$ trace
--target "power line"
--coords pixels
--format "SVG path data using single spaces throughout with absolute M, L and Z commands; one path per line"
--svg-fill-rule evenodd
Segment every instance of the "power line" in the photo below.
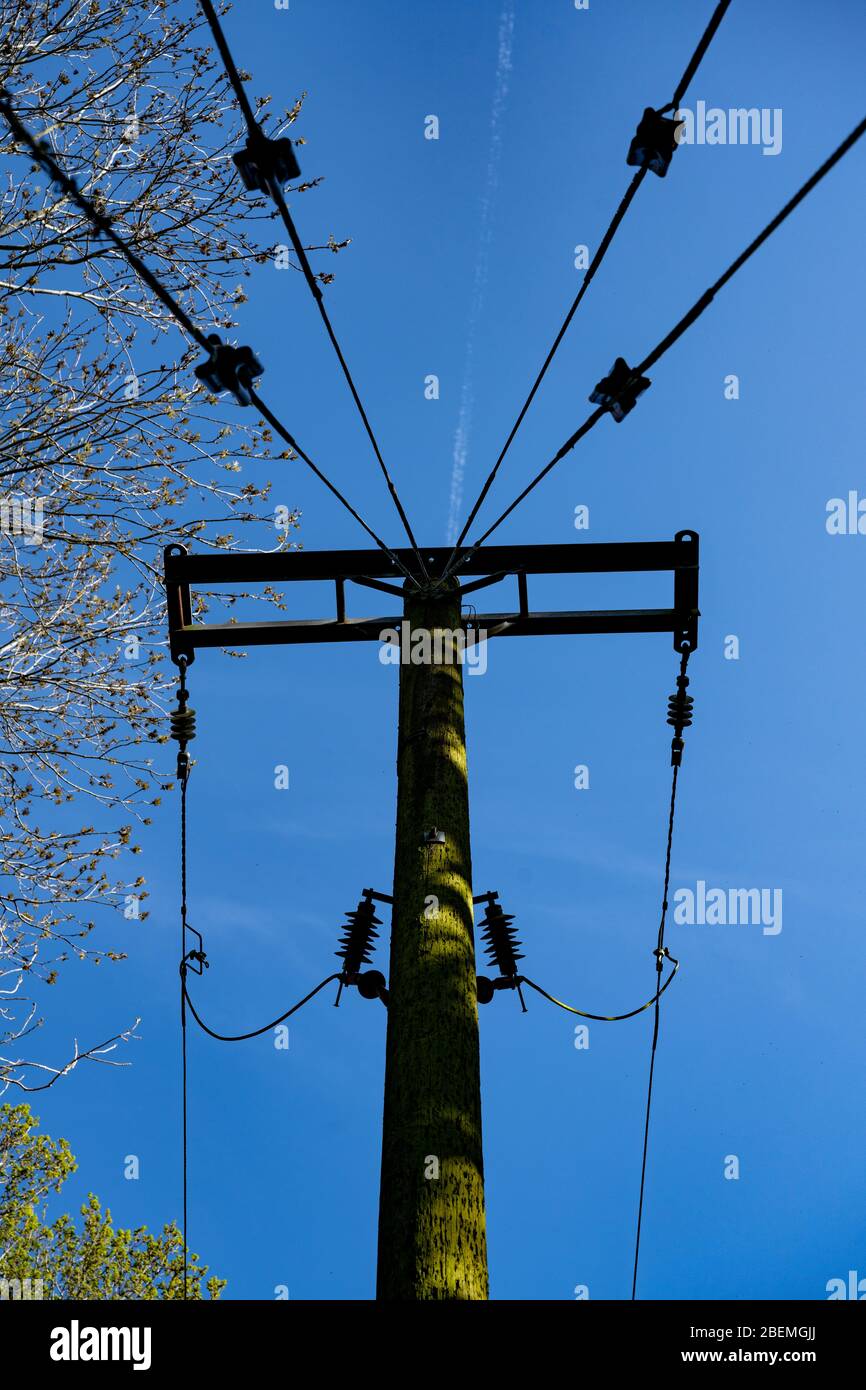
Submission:
M 317 466 L 298 444 L 292 435 L 274 414 L 268 408 L 251 386 L 249 392 L 253 402 L 264 418 L 272 427 L 289 445 L 342 504 L 380 548 L 402 572 L 405 578 L 415 585 L 417 581 L 401 560 L 374 531 L 339 490 Z
M 660 1018 L 660 999 L 664 988 L 658 988 L 654 1000 L 654 1021 L 646 1106 L 637 1222 L 631 1300 L 636 1300 L 636 1292 L 647 1164 L 649 1132 L 655 1063 L 658 1043 Z M 666 953 L 664 938 L 668 900 L 671 854 L 678 780 L 679 764 L 675 764 L 673 769 L 664 881 L 663 899 L 656 958 L 658 971 L 661 972 L 661 952 Z M 666 983 L 670 983 L 671 976 Z
M 265 186 L 274 202 L 288 233 L 305 279 L 316 303 L 323 322 L 401 522 L 414 552 L 425 581 L 430 579 L 411 526 L 385 462 L 379 445 L 329 316 L 321 288 L 314 274 L 284 197 L 272 149 L 275 143 L 266 137 L 252 110 L 219 20 L 210 0 L 200 0 L 201 7 L 221 55 L 227 76 L 234 90 L 246 122 L 250 137 L 247 154 L 260 178 L 255 186 Z
M 190 706 L 186 678 L 189 657 L 182 655 L 176 659 L 179 671 L 178 704 L 170 714 L 170 734 L 178 743 L 176 772 L 181 792 L 180 815 L 180 902 L 181 954 L 179 967 L 182 1068 L 182 1235 L 183 1257 L 183 1300 L 188 1299 L 188 1100 L 187 1007 L 202 1030 L 217 1040 L 228 1042 L 240 1042 L 259 1036 L 269 1031 L 298 1011 L 334 979 L 344 982 L 344 973 L 332 973 L 297 1003 L 271 1022 L 248 1033 L 232 1036 L 219 1034 L 207 1026 L 195 1008 L 187 987 L 188 970 L 200 975 L 209 967 L 201 934 L 188 921 L 187 880 L 187 795 L 191 766 L 188 745 L 196 736 L 196 711 Z M 187 939 L 190 932 L 198 939 L 198 947 L 187 951 Z
M 657 975 L 657 987 L 654 1002 L 654 1020 L 645 1119 L 631 1299 L 636 1300 L 636 1292 L 642 1220 L 645 1191 L 650 1119 L 655 1065 L 660 1025 L 660 1000 L 663 989 L 661 979 L 664 957 L 668 955 L 664 940 L 667 914 L 672 848 L 679 773 L 684 749 L 683 732 L 692 725 L 694 702 L 688 692 L 689 680 L 687 670 L 691 647 L 689 642 L 682 643 L 680 669 L 676 682 L 677 690 L 668 700 L 667 722 L 674 730 L 671 746 L 672 778 L 667 833 L 663 889 L 659 929 L 655 951 Z
M 653 996 L 642 1005 L 621 1015 L 598 1015 L 568 1005 L 519 972 L 518 962 L 524 958 L 511 914 L 506 914 L 498 902 L 498 893 L 492 892 L 473 898 L 473 903 L 486 902 L 481 934 L 490 962 L 498 967 L 499 978 L 478 977 L 477 994 L 479 1004 L 489 1004 L 497 990 L 516 989 L 524 1012 L 528 1012 L 520 988 L 526 984 L 554 1005 L 573 1015 L 599 1022 L 626 1021 L 654 1007 L 654 1022 L 644 1130 L 632 1289 L 631 1298 L 635 1299 L 648 1152 L 649 1130 L 655 1064 L 660 1022 L 660 1000 L 678 972 L 679 962 L 670 953 L 664 941 L 667 913 L 678 776 L 684 750 L 683 732 L 693 723 L 694 701 L 688 693 L 689 681 L 687 670 L 693 642 L 684 639 L 676 644 L 681 656 L 675 693 L 668 698 L 667 722 L 674 730 L 671 746 L 672 783 L 668 818 L 661 913 L 656 945 L 652 953 L 656 960 L 657 985 Z M 665 958 L 674 966 L 666 980 L 661 982 Z
M 690 60 L 674 93 L 671 105 L 676 109 L 690 84 L 730 4 L 730 0 L 720 0 Z
M 663 986 L 648 1001 L 637 1008 L 621 1015 L 608 1016 L 598 1015 L 581 1010 L 567 1004 L 552 995 L 526 976 L 520 976 L 520 982 L 527 985 L 559 1008 L 580 1017 L 599 1022 L 624 1021 L 637 1016 L 654 1005 L 672 982 L 679 969 L 679 962 L 664 948 L 663 954 L 674 965 Z
M 588 268 L 580 288 L 560 328 L 493 467 L 490 472 L 455 544 L 454 555 L 463 542 L 492 485 L 579 306 L 604 258 L 609 247 L 649 168 L 645 163 L 634 176 L 610 222 Z M 677 108 L 732 0 L 720 0 L 677 87 L 671 102 L 664 110 Z
M 40 166 L 84 214 L 98 232 L 110 240 L 139 277 L 192 338 L 205 350 L 209 351 L 210 345 L 206 336 L 192 321 L 185 311 L 137 254 L 115 231 L 110 219 L 99 211 L 91 201 L 80 191 L 76 182 L 58 164 L 46 142 L 37 140 L 20 121 L 4 89 L 0 93 L 0 109 L 15 138 L 27 147 Z
M 196 1010 L 187 989 L 185 979 L 185 964 L 181 965 L 182 988 L 185 1001 L 196 1021 L 203 1031 L 216 1040 L 232 1043 L 250 1040 L 270 1031 L 298 1011 L 330 983 L 336 980 L 342 980 L 343 976 L 338 972 L 333 973 L 323 980 L 298 1002 L 274 1020 L 259 1028 L 240 1035 L 221 1035 L 206 1025 Z
M 259 128 L 239 75 L 238 71 L 218 18 L 210 0 L 200 0 L 201 7 L 219 50 L 226 72 L 251 134 L 257 132 Z
M 182 327 L 208 354 L 211 361 L 220 351 L 230 359 L 228 372 L 223 374 L 220 385 L 234 394 L 241 404 L 254 401 L 263 416 L 325 485 L 410 582 L 417 583 L 411 572 L 367 523 L 339 490 L 296 443 L 288 431 L 251 388 L 249 377 L 262 373 L 249 349 L 233 349 L 222 344 L 216 335 L 206 335 L 193 321 L 170 292 L 130 246 L 115 230 L 110 220 L 81 192 L 76 183 L 60 166 L 45 142 L 37 140 L 20 121 L 5 91 L 0 91 L 0 108 L 15 138 L 25 145 L 42 168 L 78 207 L 98 232 L 107 237 L 134 271 Z M 247 373 L 244 378 L 240 374 L 243 367 Z M 215 395 L 220 386 L 214 386 Z
M 181 962 L 187 959 L 186 945 L 188 928 L 187 915 L 187 794 L 191 765 L 187 749 L 188 742 L 195 738 L 195 713 L 188 705 L 188 693 L 186 685 L 187 658 L 183 657 L 178 662 L 180 684 L 177 694 L 179 703 L 171 718 L 172 735 L 178 740 L 177 773 L 181 791 L 180 842 L 181 889 L 180 917 L 181 931 Z M 182 1233 L 183 1255 L 183 1300 L 188 1300 L 188 1072 L 185 990 L 185 982 L 182 973 L 180 1003 L 182 1055 Z
M 716 295 L 787 218 L 803 200 L 866 132 L 865 117 L 797 192 L 659 343 L 629 374 L 632 379 L 637 378 L 656 363 L 709 306 Z M 443 574 L 443 579 L 475 553 L 515 509 L 594 426 L 610 408 L 608 404 L 602 404 L 590 415 L 544 467 L 473 545 L 458 557 L 455 551 Z
M 634 176 L 610 223 L 587 271 L 581 287 L 566 316 L 493 467 L 488 475 L 464 525 L 455 543 L 455 552 L 462 544 L 495 479 L 502 464 L 575 314 L 616 232 L 647 172 L 647 168 L 641 168 Z

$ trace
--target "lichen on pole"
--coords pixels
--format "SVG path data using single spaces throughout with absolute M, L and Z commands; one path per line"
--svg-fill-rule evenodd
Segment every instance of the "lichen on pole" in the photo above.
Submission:
M 400 671 L 397 822 L 391 946 L 379 1235 L 377 1298 L 388 1300 L 486 1300 L 488 1293 L 481 1122 L 480 1074 L 467 769 L 464 720 L 460 596 L 454 581 L 436 595 L 406 592 Z

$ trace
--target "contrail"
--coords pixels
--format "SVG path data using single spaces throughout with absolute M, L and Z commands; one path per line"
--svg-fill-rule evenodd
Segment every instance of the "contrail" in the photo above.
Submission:
M 467 335 L 458 418 L 453 451 L 448 526 L 448 544 L 453 545 L 459 533 L 464 487 L 464 480 L 474 404 L 474 354 L 476 330 L 483 304 L 488 275 L 489 252 L 492 235 L 492 216 L 498 184 L 502 142 L 501 123 L 507 99 L 512 65 L 512 47 L 516 0 L 505 0 L 499 19 L 496 77 L 490 121 L 490 142 L 487 169 L 481 204 L 479 240 L 467 328 Z

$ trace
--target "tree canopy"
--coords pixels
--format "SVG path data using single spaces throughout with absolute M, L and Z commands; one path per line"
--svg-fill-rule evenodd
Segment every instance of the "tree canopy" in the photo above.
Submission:
M 59 1194 L 77 1165 L 67 1141 L 38 1133 L 39 1122 L 27 1104 L 0 1106 L 0 1298 L 34 1298 L 76 1300 L 144 1300 L 183 1299 L 183 1235 L 175 1223 L 165 1224 L 159 1234 L 151 1234 L 144 1225 L 131 1230 L 115 1227 L 110 1212 L 92 1192 L 80 1209 L 80 1226 L 68 1212 L 48 1221 L 46 1212 L 52 1194 Z M 203 1297 L 218 1298 L 227 1281 L 211 1276 L 193 1253 L 187 1261 L 187 1298 L 200 1301 Z

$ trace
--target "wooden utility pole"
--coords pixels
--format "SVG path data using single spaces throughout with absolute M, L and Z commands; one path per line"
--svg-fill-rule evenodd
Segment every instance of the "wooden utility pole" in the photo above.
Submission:
M 178 544 L 164 550 L 171 658 L 192 662 L 198 649 L 356 641 L 383 644 L 385 632 L 400 629 L 401 618 L 348 616 L 346 584 L 384 592 L 403 601 L 399 718 L 397 838 L 394 883 L 388 1010 L 384 1128 L 379 1232 L 378 1297 L 391 1300 L 485 1300 L 488 1294 L 482 1157 L 478 1027 L 462 668 L 443 638 L 467 627 L 460 611 L 466 594 L 516 579 L 518 608 L 477 615 L 473 629 L 499 638 L 602 633 L 669 633 L 678 652 L 697 648 L 699 541 L 695 531 L 680 531 L 672 541 L 481 547 L 459 552 L 456 570 L 463 578 L 430 590 L 427 578 L 440 579 L 452 555 L 448 548 L 425 550 L 427 573 L 408 589 L 397 587 L 397 565 L 380 551 L 349 551 L 190 555 Z M 334 585 L 335 615 L 330 618 L 202 625 L 192 621 L 191 586 L 222 587 L 228 583 L 277 585 L 311 581 Z M 673 572 L 673 604 L 667 608 L 532 612 L 527 576 L 660 572 Z M 416 564 L 413 550 L 397 552 L 405 570 Z M 416 650 L 413 634 L 427 637 L 427 652 Z
M 378 1298 L 388 1300 L 483 1300 L 489 1297 L 483 1178 L 479 1047 L 463 679 L 457 642 L 463 639 L 460 586 L 454 581 L 436 598 L 406 592 L 402 633 L 397 761 L 398 785 L 379 1225 Z

